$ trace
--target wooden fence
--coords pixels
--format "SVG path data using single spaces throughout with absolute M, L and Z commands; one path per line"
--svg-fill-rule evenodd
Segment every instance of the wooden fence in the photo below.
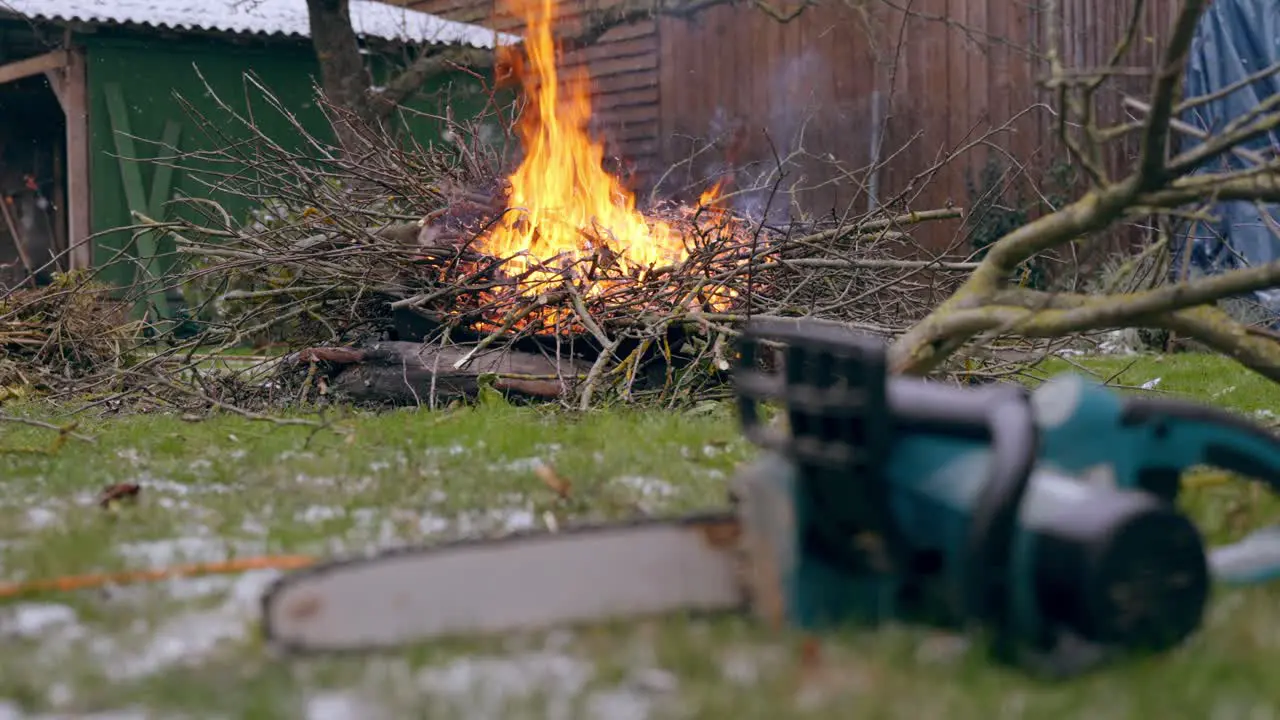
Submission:
M 862 208 L 870 187 L 881 204 L 896 198 L 911 209 L 972 204 L 968 180 L 980 181 L 981 169 L 993 158 L 1007 168 L 1026 167 L 1007 201 L 1032 200 L 1045 171 L 1066 161 L 1055 140 L 1055 100 L 1038 86 L 1048 70 L 1044 57 L 1049 31 L 1058 28 L 1064 64 L 1082 70 L 1103 66 L 1122 36 L 1137 0 L 1058 0 L 1056 22 L 1048 16 L 1048 0 L 848 0 L 819 3 L 786 24 L 746 7 L 716 7 L 690 19 L 664 18 L 612 30 L 594 47 L 571 56 L 570 63 L 586 63 L 596 85 L 595 111 L 612 151 L 633 160 L 648 185 L 662 178 L 665 192 L 702 187 L 719 166 L 730 163 L 764 173 L 802 147 L 806 156 L 789 164 L 781 186 L 807 187 L 797 195 L 800 209 L 813 214 L 840 212 L 852 201 Z M 1180 2 L 1148 0 L 1122 74 L 1099 93 L 1100 121 L 1122 119 L 1121 92 L 1144 96 Z M 519 22 L 496 11 L 492 0 L 406 0 L 414 8 L 462 20 L 486 22 L 518 31 Z M 960 222 L 925 233 L 924 242 L 937 249 L 951 244 L 962 234 Z M 562 32 L 571 32 L 581 18 L 584 0 L 561 1 Z M 1119 169 L 1133 148 L 1110 149 L 1107 164 Z M 886 164 L 880 173 L 868 177 L 866 167 L 877 157 Z M 712 140 L 715 146 L 698 154 Z

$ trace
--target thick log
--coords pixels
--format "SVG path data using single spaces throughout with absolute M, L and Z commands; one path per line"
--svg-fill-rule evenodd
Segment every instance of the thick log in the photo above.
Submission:
M 485 349 L 475 353 L 467 364 L 458 369 L 453 366 L 470 352 L 474 346 L 437 347 L 411 342 L 385 341 L 362 348 L 311 347 L 298 353 L 292 358 L 295 363 L 322 362 L 335 366 L 328 387 L 354 402 L 402 405 L 430 405 L 433 391 L 435 404 L 476 397 L 479 390 L 479 378 L 484 375 L 495 375 L 494 388 L 509 394 L 528 398 L 553 399 L 567 395 L 590 369 L 585 362 L 505 349 Z

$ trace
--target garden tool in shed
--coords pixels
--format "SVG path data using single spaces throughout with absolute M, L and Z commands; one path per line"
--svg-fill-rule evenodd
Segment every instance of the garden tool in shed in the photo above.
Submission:
M 1212 579 L 1252 583 L 1280 575 L 1280 533 L 1261 533 L 1246 542 L 1207 553 L 1198 528 L 1175 507 L 1179 475 L 1188 468 L 1209 463 L 1268 483 L 1280 484 L 1280 440 L 1232 414 L 1193 404 L 1126 396 L 1073 375 L 1055 377 L 1032 392 L 1009 384 L 959 388 L 919 379 L 889 377 L 881 344 L 825 326 L 794 322 L 748 326 L 735 379 L 744 431 L 764 452 L 733 479 L 730 510 L 673 518 L 654 518 L 401 549 L 322 564 L 282 577 L 264 597 L 264 629 L 270 643 L 286 651 L 342 651 L 382 648 L 450 636 L 546 629 L 555 625 L 677 613 L 748 612 L 775 625 L 810 630 L 897 620 L 980 630 L 1000 659 L 1048 672 L 1069 673 L 1121 651 L 1171 649 L 1199 627 Z M 771 401 L 780 405 L 780 422 L 764 423 L 760 404 Z

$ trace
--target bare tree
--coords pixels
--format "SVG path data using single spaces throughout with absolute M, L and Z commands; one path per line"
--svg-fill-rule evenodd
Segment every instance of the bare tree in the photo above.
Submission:
M 1106 78 L 1124 72 L 1120 63 L 1135 40 L 1147 1 L 1135 0 L 1127 31 L 1104 69 L 1084 73 L 1065 70 L 1058 47 L 1058 0 L 1047 0 L 1049 87 L 1060 93 L 1059 137 L 1075 164 L 1085 169 L 1092 186 L 1075 202 L 1018 228 L 993 243 L 979 265 L 954 294 L 894 342 L 891 353 L 894 369 L 902 373 L 923 374 L 932 371 L 965 345 L 1002 336 L 1058 337 L 1076 333 L 1131 327 L 1167 329 L 1193 339 L 1274 380 L 1280 381 L 1280 341 L 1273 332 L 1239 323 L 1215 305 L 1222 298 L 1280 285 L 1280 261 L 1194 280 L 1172 283 L 1139 292 L 1103 294 L 1052 293 L 1017 287 L 1008 281 L 1020 264 L 1044 252 L 1088 242 L 1116 223 L 1147 218 L 1204 217 L 1203 207 L 1221 201 L 1279 202 L 1280 196 L 1280 158 L 1241 149 L 1240 145 L 1280 127 L 1280 97 L 1270 98 L 1189 149 L 1178 152 L 1170 137 L 1176 127 L 1186 131 L 1174 118 L 1218 95 L 1180 100 L 1181 83 L 1193 37 L 1210 0 L 1183 0 L 1146 102 L 1129 102 L 1147 110 L 1145 120 L 1099 127 L 1095 93 Z M 1122 177 L 1112 177 L 1104 161 L 1104 146 L 1136 135 L 1141 152 Z M 1248 152 L 1256 162 L 1250 169 L 1204 172 L 1206 164 L 1228 153 Z M 1280 71 L 1274 67 L 1261 70 L 1259 76 Z

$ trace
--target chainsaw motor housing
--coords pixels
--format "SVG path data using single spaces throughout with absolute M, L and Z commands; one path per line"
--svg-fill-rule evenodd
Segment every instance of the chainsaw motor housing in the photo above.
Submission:
M 1093 482 L 1041 460 L 1042 440 L 1036 420 L 1046 414 L 1021 387 L 995 385 L 966 389 L 918 381 L 889 383 L 882 344 L 870 338 L 824 333 L 812 327 L 762 329 L 745 336 L 736 381 L 746 435 L 765 448 L 765 456 L 739 473 L 734 487 L 754 574 L 753 602 L 763 615 L 809 630 L 851 622 L 875 624 L 893 619 L 986 630 L 999 657 L 1056 673 L 1072 672 L 1118 650 L 1163 650 L 1179 643 L 1200 626 L 1211 586 L 1206 552 L 1197 528 L 1164 497 L 1143 488 Z M 766 345 L 783 345 L 774 374 L 759 369 Z M 779 423 L 765 424 L 758 405 L 769 398 L 781 404 Z
M 1173 505 L 1148 492 L 1091 484 L 1049 468 L 1034 469 L 1020 503 L 1004 576 L 996 579 L 1004 596 L 999 616 L 950 618 L 961 623 L 975 619 L 996 625 L 1006 644 L 999 650 L 1049 661 L 1061 649 L 1095 645 L 1097 650 L 1160 651 L 1176 646 L 1200 626 L 1211 589 L 1206 551 L 1197 527 Z M 907 571 L 905 583 L 953 587 L 965 582 L 965 542 L 983 485 L 991 475 L 991 453 L 983 449 L 968 449 L 933 438 L 904 439 L 894 477 L 894 520 L 900 523 L 912 553 L 940 557 L 939 572 L 931 576 Z M 908 606 L 901 608 L 909 617 L 919 610 Z

